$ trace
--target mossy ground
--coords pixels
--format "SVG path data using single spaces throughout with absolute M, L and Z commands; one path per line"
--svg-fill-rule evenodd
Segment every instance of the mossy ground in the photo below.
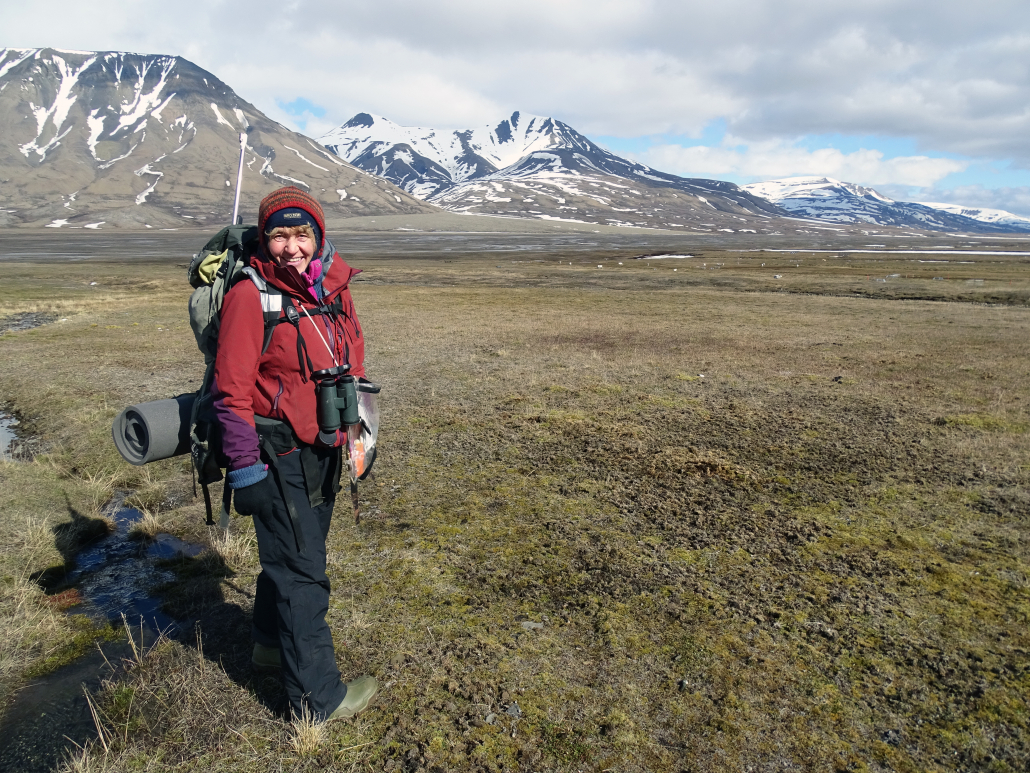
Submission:
M 248 616 L 257 564 L 245 518 L 233 521 L 234 543 L 182 562 L 172 611 L 200 623 L 201 644 L 165 642 L 98 697 L 110 736 L 89 758 L 98 770 L 176 769 L 571 770 L 1023 770 L 1030 759 L 1030 593 L 1027 347 L 1030 313 L 1021 307 L 773 293 L 721 283 L 716 271 L 675 280 L 670 269 L 630 265 L 602 280 L 587 266 L 497 265 L 493 256 L 454 262 L 369 260 L 354 292 L 368 341 L 368 374 L 384 384 L 382 446 L 374 477 L 361 487 L 365 518 L 356 526 L 341 502 L 330 538 L 331 625 L 344 678 L 372 672 L 383 688 L 372 708 L 353 722 L 331 724 L 320 741 L 299 754 L 277 680 L 249 672 Z M 116 406 L 188 390 L 200 369 L 171 269 L 155 289 L 118 295 L 61 324 L 0 339 L 3 357 L 21 366 L 3 374 L 2 391 L 52 442 L 60 480 L 107 474 L 120 485 L 148 486 L 161 523 L 183 535 L 203 538 L 201 505 L 187 498 L 186 472 L 177 460 L 159 465 L 143 480 L 103 445 Z M 63 391 L 29 417 L 31 365 L 55 354 Z M 843 260 L 804 275 L 809 289 L 851 280 L 855 266 Z

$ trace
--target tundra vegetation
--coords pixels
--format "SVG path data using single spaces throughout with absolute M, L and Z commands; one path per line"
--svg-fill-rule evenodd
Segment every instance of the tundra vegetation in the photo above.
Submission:
M 109 439 L 111 419 L 123 406 L 196 389 L 202 368 L 186 318 L 185 255 L 163 246 L 152 259 L 5 263 L 0 316 L 46 313 L 53 323 L 0 337 L 0 394 L 39 445 L 32 461 L 0 461 L 1 699 L 30 677 L 66 663 L 109 626 L 60 612 L 75 595 L 53 593 L 76 545 L 107 529 L 100 509 L 115 490 L 128 490 L 149 515 L 140 539 L 164 530 L 210 546 L 202 555 L 168 562 L 178 578 L 163 590 L 167 609 L 190 633 L 137 652 L 92 698 L 101 731 L 96 743 L 68 757 L 67 770 L 704 771 L 790 770 L 1019 771 L 1030 765 L 1030 390 L 1030 286 L 1026 258 L 969 257 L 972 264 L 923 264 L 904 256 L 733 253 L 708 247 L 690 259 L 630 260 L 638 251 L 492 253 L 348 258 L 363 270 L 353 290 L 367 338 L 369 375 L 384 385 L 380 460 L 361 490 L 364 518 L 356 525 L 342 500 L 330 536 L 331 624 L 343 675 L 375 674 L 382 688 L 371 709 L 354 720 L 323 725 L 287 717 L 279 682 L 249 670 L 249 612 L 258 565 L 251 523 L 236 517 L 227 536 L 208 532 L 183 458 L 134 469 L 120 460 Z

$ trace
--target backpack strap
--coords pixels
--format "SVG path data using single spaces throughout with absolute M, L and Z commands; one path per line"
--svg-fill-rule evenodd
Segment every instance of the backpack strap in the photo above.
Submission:
M 259 291 L 263 313 L 264 335 L 262 354 L 266 352 L 275 329 L 279 324 L 288 323 L 293 325 L 297 332 L 297 352 L 302 381 L 307 382 L 307 374 L 314 372 L 313 364 L 309 355 L 306 343 L 300 331 L 299 326 L 301 315 L 290 297 L 268 283 L 252 267 L 248 266 L 242 270 Z M 342 297 L 338 295 L 327 304 L 323 303 L 305 312 L 311 316 L 326 315 L 333 319 L 346 315 L 344 311 Z M 348 350 L 345 356 L 349 359 L 349 346 L 343 341 Z
M 281 314 L 284 305 L 283 300 L 285 296 L 276 287 L 269 285 L 252 267 L 248 266 L 241 270 L 251 281 L 259 291 L 263 315 L 264 337 L 261 353 L 264 354 L 270 344 L 273 332 L 282 319 Z M 292 305 L 287 297 L 287 304 Z

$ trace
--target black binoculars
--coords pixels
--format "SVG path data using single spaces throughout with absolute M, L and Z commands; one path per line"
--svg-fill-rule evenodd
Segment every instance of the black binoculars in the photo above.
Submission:
M 317 421 L 319 430 L 318 440 L 326 445 L 335 445 L 337 440 L 337 432 L 344 426 L 356 425 L 360 423 L 355 377 L 346 374 L 350 369 L 349 363 L 330 368 L 316 371 L 311 375 L 316 382 Z

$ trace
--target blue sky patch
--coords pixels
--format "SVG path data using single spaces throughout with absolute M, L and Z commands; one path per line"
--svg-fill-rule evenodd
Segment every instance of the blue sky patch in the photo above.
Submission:
M 276 99 L 277 106 L 293 118 L 296 124 L 302 132 L 306 129 L 308 117 L 323 118 L 326 114 L 326 108 L 316 104 L 302 97 L 299 97 L 288 103 Z

